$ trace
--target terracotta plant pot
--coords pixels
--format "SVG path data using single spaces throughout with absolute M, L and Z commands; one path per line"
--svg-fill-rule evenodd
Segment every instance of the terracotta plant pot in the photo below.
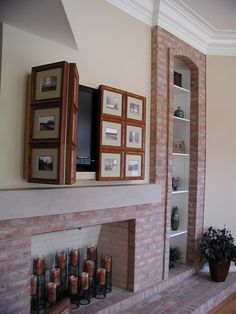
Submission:
M 230 265 L 230 261 L 224 262 L 219 262 L 214 260 L 210 260 L 209 262 L 209 266 L 210 270 L 211 279 L 216 282 L 222 282 L 226 280 L 229 270 Z

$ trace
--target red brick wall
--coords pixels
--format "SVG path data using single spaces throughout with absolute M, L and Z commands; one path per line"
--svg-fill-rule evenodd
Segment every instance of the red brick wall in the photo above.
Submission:
M 166 31 L 160 27 L 154 27 L 152 31 L 152 88 L 151 109 L 151 162 L 150 177 L 152 181 L 161 183 L 162 189 L 162 195 L 161 206 L 165 214 L 165 240 L 164 249 L 165 253 L 164 262 L 164 278 L 168 278 L 169 248 L 170 243 L 169 239 L 171 206 L 170 202 L 171 196 L 172 150 L 173 126 L 173 95 L 171 92 L 173 84 L 174 57 L 178 57 L 184 61 L 189 67 L 191 71 L 191 108 L 190 117 L 191 121 L 190 156 L 190 180 L 189 203 L 187 261 L 191 265 L 199 266 L 197 241 L 201 235 L 203 226 L 204 208 L 205 161 L 205 93 L 205 55 Z

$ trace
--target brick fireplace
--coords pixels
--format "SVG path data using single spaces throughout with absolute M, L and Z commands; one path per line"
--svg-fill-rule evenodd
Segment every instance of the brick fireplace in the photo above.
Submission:
M 8 219 L 0 221 L 0 244 L 1 248 L 0 257 L 1 262 L 0 267 L 0 313 L 7 313 L 19 312 L 24 313 L 29 312 L 30 306 L 30 286 L 31 264 L 31 242 L 32 236 L 53 232 L 101 225 L 100 240 L 98 244 L 100 249 L 109 250 L 116 255 L 115 248 L 112 252 L 112 244 L 118 245 L 122 232 L 122 228 L 126 228 L 128 244 L 127 257 L 127 265 L 123 266 L 128 274 L 127 278 L 120 278 L 114 270 L 114 278 L 117 285 L 135 292 L 162 280 L 162 271 L 163 239 L 164 230 L 163 215 L 159 205 L 160 193 L 160 186 L 158 184 L 140 186 L 116 187 L 111 188 L 113 193 L 121 193 L 134 192 L 136 196 L 136 201 L 130 197 L 128 203 L 124 206 L 124 200 L 120 199 L 120 207 L 92 209 L 83 210 L 78 203 L 79 211 L 68 213 L 36 216 L 42 206 L 42 202 L 46 205 L 45 200 L 40 203 L 34 202 L 30 205 L 31 200 L 37 200 L 38 194 L 47 198 L 45 190 L 9 191 L 1 192 L 1 209 L 5 203 L 6 215 L 10 215 L 10 210 L 7 214 L 7 208 L 13 204 L 16 210 L 24 206 L 26 198 L 29 206 L 20 212 L 29 216 L 29 212 L 36 217 L 25 217 Z M 110 197 L 109 193 L 102 193 L 98 206 L 104 206 Z M 77 201 L 87 190 L 94 188 L 79 188 L 77 192 Z M 60 194 L 67 193 L 71 197 L 75 189 L 60 189 Z M 67 206 L 63 210 L 70 208 L 75 200 L 68 197 Z M 140 201 L 138 194 L 144 192 L 142 204 L 138 205 L 134 203 Z M 104 241 L 108 232 L 115 242 L 109 242 Z M 49 194 L 51 198 L 57 195 L 58 189 L 53 189 Z M 61 207 L 60 198 L 55 203 L 54 211 L 58 210 L 57 205 Z M 99 191 L 109 191 L 110 187 L 98 187 Z M 45 207 L 43 211 L 48 212 L 50 208 Z M 48 207 L 52 200 L 48 199 Z

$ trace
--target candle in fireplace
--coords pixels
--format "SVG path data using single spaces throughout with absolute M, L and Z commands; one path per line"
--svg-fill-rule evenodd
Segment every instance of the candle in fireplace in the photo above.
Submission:
M 71 275 L 69 279 L 70 285 L 70 294 L 72 295 L 76 295 L 78 291 L 78 277 L 77 277 L 73 275 L 72 276 Z
M 32 296 L 36 295 L 37 291 L 37 276 L 33 275 L 31 277 L 31 294 Z
M 97 256 L 97 247 L 95 246 L 91 246 L 91 244 L 88 248 L 87 253 L 88 251 L 88 259 L 93 260 L 95 262 L 96 262 Z
M 52 269 L 52 280 L 55 284 L 56 282 L 56 284 L 58 287 L 61 283 L 60 268 L 54 268 L 56 269 Z
M 49 282 L 47 286 L 47 294 L 48 302 L 54 304 L 52 303 L 56 303 L 56 287 L 57 287 L 56 283 L 52 282 Z
M 99 268 L 97 272 L 98 277 L 98 281 L 99 285 L 105 285 L 105 282 L 106 272 L 105 268 Z
M 44 272 L 44 259 L 39 257 L 36 257 L 34 260 L 34 268 L 35 274 L 39 276 L 43 274 Z
M 65 268 L 66 264 L 66 255 L 65 251 L 62 251 L 58 253 L 57 256 L 58 265 L 61 269 Z
M 77 266 L 78 264 L 78 249 L 72 249 L 70 253 L 71 263 L 72 266 Z
M 104 259 L 104 267 L 107 273 L 109 273 L 111 270 L 111 256 L 110 255 L 106 255 Z
M 94 273 L 94 261 L 92 260 L 87 260 L 85 263 L 85 267 L 87 272 L 88 272 L 89 277 L 92 277 Z
M 88 273 L 86 272 L 82 272 L 81 275 L 81 286 L 82 290 L 88 290 L 89 286 L 89 282 Z

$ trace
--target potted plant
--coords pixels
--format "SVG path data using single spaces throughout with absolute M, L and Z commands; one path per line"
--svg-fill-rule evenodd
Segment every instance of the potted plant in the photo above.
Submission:
M 211 226 L 203 235 L 201 240 L 200 247 L 201 252 L 203 256 L 209 263 L 210 274 L 213 281 L 220 282 L 225 281 L 226 277 L 227 277 L 231 261 L 234 261 L 236 264 L 236 248 L 234 244 L 234 239 L 231 234 L 231 232 L 224 227 L 223 229 L 218 229 Z
M 176 263 L 180 261 L 182 257 L 183 253 L 179 247 L 177 246 L 172 246 L 171 248 L 170 246 L 169 259 L 169 268 L 174 268 Z

